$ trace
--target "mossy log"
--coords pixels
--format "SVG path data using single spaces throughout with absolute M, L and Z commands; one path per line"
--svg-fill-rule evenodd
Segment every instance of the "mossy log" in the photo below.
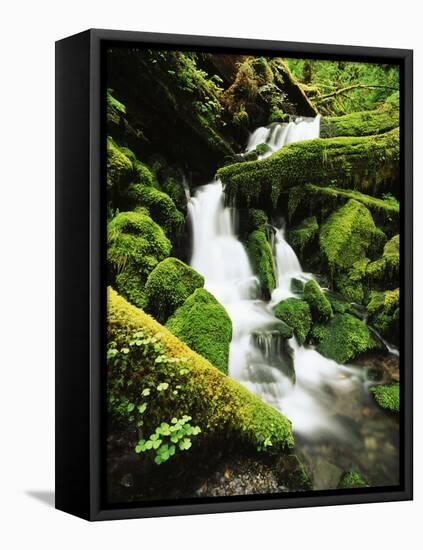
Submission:
M 195 290 L 167 321 L 166 326 L 172 333 L 188 345 L 195 351 L 207 359 L 222 372 L 228 374 L 229 349 L 232 335 L 232 322 L 225 309 L 207 290 L 200 288 Z
M 370 189 L 377 191 L 391 187 L 397 181 L 399 174 L 399 130 L 395 129 L 384 134 L 367 137 L 343 137 L 309 140 L 287 145 L 269 157 L 262 160 L 235 164 L 219 169 L 216 176 L 222 180 L 229 200 L 234 199 L 238 205 L 244 204 L 261 207 L 265 205 L 269 206 L 269 200 L 275 206 L 281 193 L 292 187 L 308 184 L 327 185 L 328 182 L 340 188 L 351 188 L 365 192 Z
M 346 115 L 334 117 L 322 117 L 320 127 L 320 137 L 325 138 L 340 136 L 369 136 L 383 133 L 393 129 L 399 126 L 399 109 L 389 104 L 375 110 L 369 111 L 354 112 Z
M 173 416 L 179 418 L 185 414 L 191 416 L 193 423 L 201 427 L 202 437 L 217 436 L 230 437 L 255 448 L 275 452 L 291 448 L 294 443 L 291 423 L 285 416 L 263 402 L 240 384 L 222 373 L 204 358 L 196 353 L 164 327 L 140 309 L 133 307 L 113 290 L 108 289 L 108 341 L 113 342 L 116 349 L 128 350 L 125 362 L 116 363 L 110 362 L 108 368 L 108 378 L 119 393 L 119 399 L 110 403 L 112 417 L 120 417 L 121 404 L 140 397 L 146 386 L 155 388 L 161 383 L 172 390 L 164 402 L 160 396 L 149 401 L 144 417 L 145 429 L 155 426 L 158 420 L 170 422 Z M 140 331 L 149 337 L 151 343 L 129 349 L 129 341 Z M 155 361 L 160 354 L 162 360 Z

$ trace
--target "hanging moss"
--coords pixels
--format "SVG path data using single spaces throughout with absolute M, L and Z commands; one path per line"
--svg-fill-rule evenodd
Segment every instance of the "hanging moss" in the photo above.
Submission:
M 290 421 L 280 413 L 257 398 L 240 384 L 222 373 L 143 311 L 132 306 L 110 288 L 108 294 L 108 340 L 113 349 L 126 351 L 125 361 L 115 362 L 112 357 L 108 362 L 108 395 L 116 393 L 115 400 L 109 403 L 113 417 L 121 417 L 122 404 L 131 403 L 137 406 L 146 401 L 146 410 L 142 417 L 148 433 L 152 433 L 160 422 L 170 422 L 173 417 L 180 418 L 184 415 L 192 416 L 192 423 L 201 427 L 201 438 L 229 437 L 238 439 L 241 444 L 250 445 L 254 450 L 260 449 L 276 453 L 292 447 L 294 443 Z M 140 337 L 140 346 L 130 346 L 135 333 Z M 127 441 L 128 445 L 135 447 L 138 433 L 134 424 L 134 441 Z M 151 396 L 142 397 L 142 391 L 151 388 Z M 159 393 L 156 388 L 161 384 L 167 390 Z
M 320 137 L 327 138 L 338 136 L 366 136 L 380 134 L 393 129 L 399 126 L 399 109 L 389 104 L 385 104 L 382 108 L 370 111 L 364 111 L 351 113 L 343 116 L 333 117 L 323 117 L 320 126 Z
M 382 408 L 391 412 L 399 412 L 400 408 L 400 388 L 399 384 L 395 383 L 396 384 L 373 386 L 370 390 L 374 397 L 378 405 Z
M 382 283 L 386 286 L 389 283 L 396 285 L 398 282 L 400 263 L 400 246 L 399 235 L 397 235 L 385 244 L 383 254 L 380 259 L 370 263 L 367 267 L 366 274 L 370 281 Z
M 159 223 L 169 237 L 173 242 L 177 242 L 182 232 L 184 224 L 184 216 L 179 211 L 172 200 L 167 194 L 152 187 L 139 184 L 132 184 L 128 191 L 128 197 L 132 202 L 133 206 L 143 206 L 147 207 L 152 218 Z
M 315 326 L 312 331 L 312 336 L 318 343 L 317 350 L 324 356 L 334 360 L 339 363 L 345 363 L 354 359 L 360 355 L 377 347 L 377 344 L 367 326 L 362 321 L 347 313 L 342 314 L 336 314 L 328 324 Z
M 304 300 L 309 304 L 312 317 L 314 322 L 325 322 L 331 319 L 333 315 L 331 304 L 325 296 L 318 285 L 315 280 L 311 279 L 304 284 Z
M 130 182 L 133 176 L 133 166 L 131 160 L 124 154 L 110 137 L 107 138 L 107 174 L 106 178 L 107 182 L 107 186 L 109 190 L 122 188 Z
M 162 228 L 151 219 L 146 211 L 121 212 L 108 223 L 108 261 L 110 268 L 112 280 L 121 294 L 138 307 L 145 307 L 144 286 L 148 276 L 158 263 L 170 255 L 171 245 Z
M 224 307 L 205 289 L 197 288 L 175 312 L 166 323 L 166 327 L 192 349 L 210 361 L 213 365 L 226 374 L 228 373 L 229 348 L 232 335 L 232 323 Z
M 301 255 L 304 249 L 313 239 L 316 235 L 319 228 L 316 217 L 312 216 L 305 219 L 297 226 L 290 230 L 288 234 L 288 239 L 291 245 L 297 253 Z
M 398 328 L 398 323 L 400 315 L 400 292 L 398 287 L 397 289 L 384 291 L 370 291 L 370 299 L 367 308 L 369 315 L 369 323 L 386 338 L 397 343 L 399 339 Z
M 265 232 L 261 230 L 255 230 L 249 236 L 247 245 L 247 249 L 254 272 L 258 277 L 263 298 L 267 300 L 269 299 L 272 292 L 276 286 L 275 270 L 274 266 L 272 250 L 266 236 Z
M 268 217 L 266 213 L 262 210 L 258 209 L 248 209 L 248 226 L 250 231 L 259 230 L 264 231 L 266 226 L 268 222 Z
M 345 205 L 332 214 L 326 222 L 322 226 L 319 237 L 321 250 L 332 272 L 336 270 L 344 270 L 349 268 L 356 262 L 365 257 L 367 252 L 381 247 L 385 238 L 383 232 L 376 227 L 369 211 L 364 205 L 354 199 L 350 199 Z
M 234 164 L 218 170 L 217 177 L 221 179 L 229 196 L 235 197 L 239 203 L 253 204 L 265 201 L 270 196 L 275 206 L 281 192 L 292 187 L 310 183 L 324 185 L 328 183 L 341 188 L 351 188 L 363 191 L 382 188 L 382 184 L 388 185 L 397 180 L 399 173 L 399 130 L 395 129 L 382 135 L 365 137 L 343 137 L 308 140 L 287 145 L 269 157 L 259 161 Z
M 354 471 L 349 471 L 344 473 L 338 485 L 338 489 L 351 489 L 367 487 L 369 486 L 359 473 Z
M 185 301 L 197 288 L 203 287 L 204 283 L 204 278 L 193 269 L 177 258 L 168 258 L 158 264 L 149 275 L 145 286 L 146 304 L 145 308 L 148 312 L 153 314 L 158 321 L 164 323 Z
M 300 299 L 294 298 L 287 298 L 276 305 L 273 309 L 275 316 L 284 322 L 293 330 L 299 344 L 300 345 L 304 345 L 311 327 L 311 321 L 312 321 L 310 309 L 308 303 Z

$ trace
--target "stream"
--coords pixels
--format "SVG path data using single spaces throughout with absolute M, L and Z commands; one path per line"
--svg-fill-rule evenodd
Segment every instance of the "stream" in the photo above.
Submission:
M 283 226 L 273 228 L 273 251 L 278 283 L 268 303 L 258 298 L 258 280 L 252 270 L 246 250 L 237 236 L 237 208 L 225 206 L 224 188 L 219 180 L 197 188 L 188 202 L 188 216 L 192 230 L 192 251 L 191 266 L 205 277 L 205 286 L 226 309 L 232 321 L 233 329 L 229 361 L 229 374 L 266 402 L 287 416 L 292 421 L 295 439 L 295 450 L 305 462 L 312 475 L 314 489 L 335 488 L 343 471 L 358 469 L 371 486 L 394 485 L 398 483 L 398 423 L 396 419 L 378 408 L 368 390 L 370 384 L 369 367 L 357 364 L 341 365 L 322 356 L 312 346 L 299 346 L 294 336 L 288 341 L 281 336 L 282 324 L 272 313 L 272 307 L 284 298 L 296 295 L 291 290 L 291 278 L 309 280 L 314 274 L 304 273 L 294 251 L 285 239 Z M 312 119 L 299 118 L 287 124 L 275 124 L 270 127 L 259 128 L 251 135 L 245 152 L 253 150 L 259 143 L 267 143 L 271 149 L 260 158 L 266 157 L 286 144 L 319 137 L 319 117 Z M 391 353 L 390 358 L 397 357 L 398 351 L 386 344 Z

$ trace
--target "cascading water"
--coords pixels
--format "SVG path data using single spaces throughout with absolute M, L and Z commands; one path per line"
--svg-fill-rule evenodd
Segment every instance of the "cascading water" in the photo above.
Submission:
M 350 453 L 354 454 L 363 471 L 375 472 L 374 481 L 383 484 L 384 477 L 375 463 L 375 454 L 371 452 L 373 444 L 368 437 L 358 435 L 362 412 L 372 407 L 371 419 L 366 417 L 367 426 L 376 427 L 383 436 L 384 421 L 368 395 L 363 368 L 341 365 L 324 357 L 310 347 L 299 347 L 294 337 L 287 341 L 283 335 L 283 324 L 273 315 L 272 307 L 282 299 L 293 295 L 290 282 L 294 278 L 306 280 L 313 276 L 303 272 L 297 256 L 285 239 L 283 228 L 273 228 L 273 245 L 277 284 L 269 303 L 257 299 L 258 281 L 253 272 L 245 249 L 236 234 L 237 213 L 235 208 L 225 206 L 224 190 L 219 180 L 197 189 L 194 196 L 189 199 L 188 210 L 193 236 L 193 249 L 191 265 L 204 276 L 206 288 L 223 304 L 232 320 L 233 330 L 229 361 L 229 373 L 259 397 L 282 412 L 293 422 L 297 444 L 312 463 L 320 458 L 323 441 L 328 459 L 346 469 L 351 461 Z M 251 136 L 247 148 L 248 152 L 264 141 L 271 149 L 270 154 L 284 145 L 297 141 L 319 137 L 319 116 L 314 119 L 303 119 L 256 130 Z M 392 459 L 386 468 L 394 469 L 396 464 L 396 440 L 388 428 Z M 352 405 L 346 413 L 345 394 L 353 396 Z M 320 485 L 317 465 L 314 474 L 316 489 Z M 341 439 L 345 444 L 338 446 Z

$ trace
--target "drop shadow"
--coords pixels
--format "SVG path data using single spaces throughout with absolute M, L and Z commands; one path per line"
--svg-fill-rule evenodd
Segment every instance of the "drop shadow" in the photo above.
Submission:
M 52 490 L 26 490 L 26 495 L 31 497 L 37 500 L 45 505 L 49 507 L 55 507 L 55 492 Z

